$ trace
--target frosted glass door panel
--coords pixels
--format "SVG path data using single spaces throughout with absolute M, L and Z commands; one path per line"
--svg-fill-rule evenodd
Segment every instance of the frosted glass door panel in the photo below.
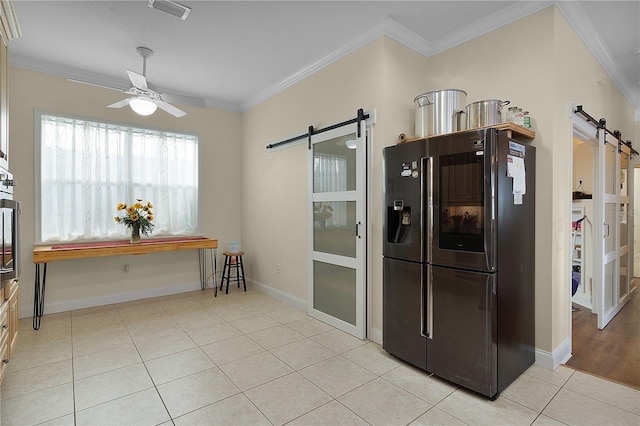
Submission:
M 614 251 L 614 236 L 616 228 L 616 217 L 617 213 L 616 208 L 616 204 L 612 203 L 605 203 L 604 231 L 604 242 L 605 254 Z
M 619 238 L 620 242 L 619 246 L 622 247 L 629 245 L 629 230 L 627 221 L 628 217 L 627 215 L 628 207 L 627 203 L 621 203 L 619 207 L 620 221 L 620 231 Z
M 352 191 L 356 189 L 356 150 L 348 148 L 347 144 L 355 143 L 356 138 L 355 134 L 351 134 L 316 143 L 313 146 L 313 192 L 317 193 L 347 191 Z
M 313 202 L 314 216 L 314 223 L 313 227 L 314 237 L 313 241 L 314 247 L 314 251 L 356 258 L 356 201 L 331 201 L 329 202 Z
M 620 169 L 619 173 L 620 183 L 619 187 L 620 189 L 619 194 L 622 196 L 628 196 L 628 177 L 629 161 L 629 157 L 623 153 L 621 153 L 620 158 Z
M 314 269 L 313 273 L 314 277 L 314 293 L 313 297 L 314 309 L 325 313 L 355 326 L 356 324 L 356 273 L 355 269 L 317 261 L 313 261 Z
M 630 278 L 628 272 L 629 253 L 620 256 L 620 276 L 619 295 L 619 299 L 623 298 L 628 295 L 629 289 Z
M 604 194 L 615 194 L 619 192 L 616 189 L 616 173 L 618 173 L 618 169 L 615 167 L 617 152 L 617 148 L 614 146 L 606 143 L 605 148 L 605 179 Z
M 604 307 L 606 312 L 612 308 L 614 304 L 615 298 L 614 294 L 615 286 L 615 277 L 614 273 L 615 269 L 615 261 L 611 261 L 605 265 L 604 288 Z

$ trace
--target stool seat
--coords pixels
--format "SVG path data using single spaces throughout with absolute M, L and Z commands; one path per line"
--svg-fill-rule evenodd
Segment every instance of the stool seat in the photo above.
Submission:
M 228 294 L 230 281 L 236 281 L 239 289 L 240 286 L 240 280 L 242 280 L 245 293 L 246 291 L 246 285 L 245 276 L 242 257 L 243 257 L 244 253 L 243 251 L 234 252 L 226 251 L 223 254 L 225 258 L 221 281 L 220 290 L 222 290 L 226 278 L 226 294 Z M 235 277 L 232 277 L 232 269 L 235 269 Z

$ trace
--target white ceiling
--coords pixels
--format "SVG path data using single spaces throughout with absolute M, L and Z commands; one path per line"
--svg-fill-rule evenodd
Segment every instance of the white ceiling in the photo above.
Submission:
M 334 60 L 385 34 L 428 56 L 439 52 L 556 3 L 561 11 L 635 108 L 640 109 L 640 55 L 633 52 L 640 49 L 640 1 L 289 1 L 177 1 L 193 9 L 185 21 L 148 7 L 148 0 L 104 1 L 13 0 L 23 36 L 9 42 L 10 65 L 110 86 L 129 87 L 125 68 L 142 73 L 142 60 L 136 51 L 137 45 L 151 48 L 155 53 L 147 62 L 147 77 L 159 91 L 206 98 L 207 105 L 235 111 L 244 110 L 264 100 Z

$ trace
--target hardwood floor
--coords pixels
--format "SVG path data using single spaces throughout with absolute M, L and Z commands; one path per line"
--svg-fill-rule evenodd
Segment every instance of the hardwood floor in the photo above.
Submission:
M 572 358 L 565 364 L 570 367 L 640 389 L 640 290 L 636 288 L 631 294 L 631 299 L 603 330 L 597 330 L 596 314 L 592 314 L 590 310 L 583 308 L 572 313 L 573 321 Z

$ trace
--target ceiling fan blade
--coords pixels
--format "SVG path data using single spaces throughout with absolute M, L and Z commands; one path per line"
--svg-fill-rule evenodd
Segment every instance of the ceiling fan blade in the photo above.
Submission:
M 129 105 L 130 99 L 132 98 L 126 98 L 122 100 L 114 103 L 110 105 L 107 106 L 110 108 L 121 108 L 126 106 Z
M 176 107 L 162 100 L 157 100 L 153 101 L 157 104 L 157 106 L 170 114 L 176 117 L 181 117 L 186 115 L 187 113 Z
M 204 98 L 200 98 L 182 95 L 174 94 L 163 93 L 159 96 L 166 102 L 175 103 L 192 106 L 204 108 L 206 106 Z
M 110 86 L 102 84 L 90 82 L 88 81 L 79 80 L 71 78 L 68 78 L 67 80 L 75 83 L 79 83 L 83 84 L 90 85 L 102 88 L 124 92 L 127 90 L 119 87 Z
M 143 75 L 130 70 L 126 70 L 126 71 L 133 86 L 143 90 L 149 90 L 146 79 L 147 78 Z

